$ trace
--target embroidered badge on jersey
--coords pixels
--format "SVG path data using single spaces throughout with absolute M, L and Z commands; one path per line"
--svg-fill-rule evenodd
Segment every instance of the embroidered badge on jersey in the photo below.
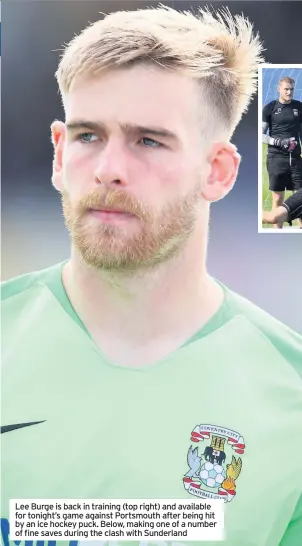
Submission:
M 293 112 L 294 116 L 298 116 L 299 114 L 297 109 L 293 109 Z
M 198 497 L 216 499 L 222 499 L 226 502 L 230 502 L 236 496 L 237 480 L 241 474 L 242 466 L 242 458 L 245 448 L 245 443 L 241 434 L 227 428 L 210 425 L 197 425 L 191 433 L 191 442 L 193 443 L 189 448 L 187 456 L 187 462 L 189 469 L 183 479 L 184 487 L 190 494 Z M 201 445 L 196 446 L 197 442 Z

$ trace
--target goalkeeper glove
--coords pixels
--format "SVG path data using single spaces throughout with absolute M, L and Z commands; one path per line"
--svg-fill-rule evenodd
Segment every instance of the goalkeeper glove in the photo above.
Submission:
M 274 146 L 275 146 L 286 152 L 291 152 L 296 148 L 297 142 L 293 139 L 295 138 L 280 139 L 282 138 L 278 138 L 274 139 Z

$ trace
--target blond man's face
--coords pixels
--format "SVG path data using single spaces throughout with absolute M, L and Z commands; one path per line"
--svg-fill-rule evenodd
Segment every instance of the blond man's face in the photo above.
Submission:
M 208 210 L 208 203 L 202 198 L 202 188 L 211 168 L 206 159 L 208 148 L 202 137 L 196 118 L 199 102 L 196 83 L 181 75 L 155 68 L 137 66 L 130 69 L 109 71 L 98 77 L 77 81 L 65 99 L 66 124 L 54 123 L 52 129 L 55 151 L 53 182 L 62 194 L 63 213 L 74 244 L 86 262 L 98 269 L 117 270 L 134 270 L 151 267 L 175 255 L 183 246 Z
M 294 89 L 294 84 L 286 82 L 281 82 L 278 87 L 279 95 L 280 95 L 280 99 L 284 101 L 285 102 L 289 102 L 293 99 Z

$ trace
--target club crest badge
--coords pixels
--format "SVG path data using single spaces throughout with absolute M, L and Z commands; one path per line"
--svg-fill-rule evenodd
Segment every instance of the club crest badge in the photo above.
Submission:
M 293 112 L 294 116 L 298 116 L 299 114 L 298 110 L 297 109 L 293 109 Z
M 237 482 L 242 470 L 242 456 L 245 450 L 245 443 L 241 434 L 227 428 L 210 425 L 197 425 L 191 433 L 191 445 L 188 450 L 187 457 L 188 470 L 183 478 L 184 487 L 190 494 L 198 497 L 224 500 L 224 502 L 229 502 L 233 500 L 236 495 Z

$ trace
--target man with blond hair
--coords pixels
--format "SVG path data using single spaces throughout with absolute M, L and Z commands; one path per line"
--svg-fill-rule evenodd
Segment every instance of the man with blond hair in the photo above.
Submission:
M 208 275 L 206 264 L 210 204 L 227 196 L 236 178 L 241 157 L 230 140 L 256 89 L 256 75 L 262 47 L 249 22 L 242 16 L 232 17 L 227 10 L 213 14 L 201 8 L 197 15 L 162 6 L 154 9 L 112 13 L 86 28 L 65 47 L 56 75 L 65 111 L 65 121 L 55 121 L 51 127 L 54 152 L 52 184 L 61 193 L 64 218 L 71 237 L 71 257 L 63 263 L 10 280 L 3 287 L 4 396 L 2 402 L 2 510 L 5 541 L 9 538 L 8 499 L 181 499 L 197 508 L 201 501 L 223 500 L 225 504 L 225 546 L 294 546 L 301 532 L 302 418 L 302 346 L 301 337 Z M 182 531 L 171 526 L 162 535 L 170 544 Z M 140 531 L 141 540 L 157 540 L 158 530 Z
M 267 169 L 269 177 L 269 188 L 272 193 L 272 208 L 280 207 L 284 202 L 286 190 L 296 191 L 302 187 L 302 169 L 301 146 L 300 142 L 302 137 L 302 102 L 293 99 L 295 82 L 291 77 L 284 77 L 279 81 L 277 90 L 279 94 L 279 98 L 272 101 L 263 107 L 262 122 L 263 142 L 268 145 L 267 160 Z M 282 228 L 283 222 L 278 222 L 274 227 Z M 302 215 L 299 221 L 302 227 Z

